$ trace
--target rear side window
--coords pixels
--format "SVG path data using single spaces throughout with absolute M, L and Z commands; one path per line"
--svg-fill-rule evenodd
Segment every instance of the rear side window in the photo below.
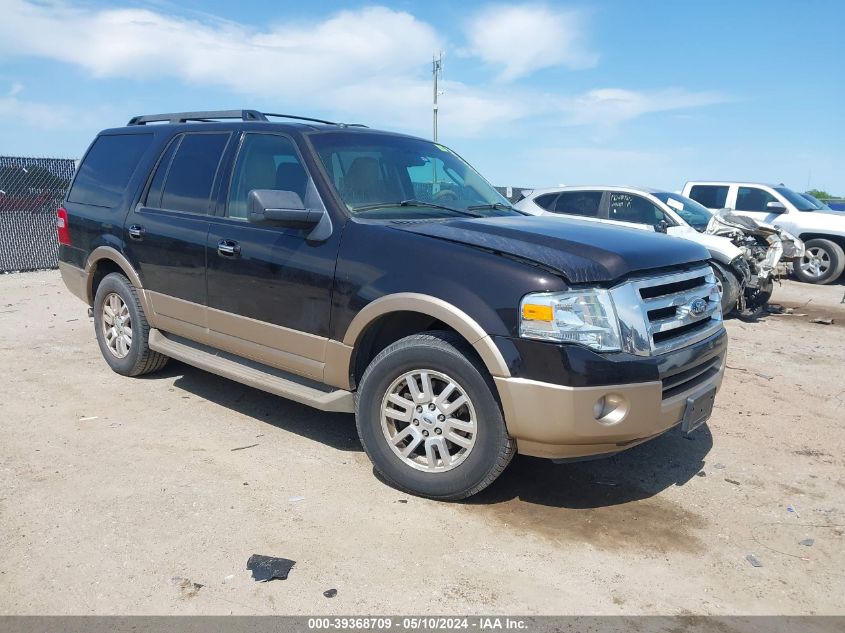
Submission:
M 546 194 L 539 196 L 534 199 L 534 203 L 544 209 L 548 211 L 554 211 L 554 203 L 556 198 L 558 194 L 553 193 L 551 194 Z
M 689 197 L 708 208 L 715 209 L 725 208 L 729 187 L 720 185 L 695 185 L 690 189 Z
M 122 135 L 104 135 L 97 138 L 80 166 L 72 187 L 68 195 L 68 201 L 78 203 L 108 208 L 115 208 L 120 204 L 128 184 L 141 158 L 149 147 L 153 138 L 153 134 L 126 134 Z
M 166 175 L 162 191 L 160 208 L 202 214 L 208 213 L 210 195 L 219 163 L 228 140 L 230 133 L 199 133 L 184 135 L 176 151 Z M 162 169 L 165 162 L 163 160 L 158 169 Z
M 599 209 L 602 197 L 602 192 L 588 192 L 562 192 L 556 202 L 554 211 L 559 213 L 591 217 L 597 217 L 599 213 Z

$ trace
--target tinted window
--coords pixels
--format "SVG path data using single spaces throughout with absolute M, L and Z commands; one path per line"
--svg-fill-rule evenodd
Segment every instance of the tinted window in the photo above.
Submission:
M 163 155 L 159 161 L 145 200 L 145 205 L 153 207 L 160 207 L 162 188 L 174 153 L 179 144 L 181 137 L 176 137 L 168 145 Z
M 228 132 L 212 134 L 186 134 L 179 145 L 168 171 L 161 199 L 161 208 L 196 213 L 207 213 L 212 186 L 218 165 L 229 136 Z
M 593 217 L 597 218 L 602 197 L 602 192 L 562 192 L 556 202 L 554 212 L 559 213 Z
M 388 134 L 355 131 L 312 134 L 310 138 L 339 195 L 351 213 L 363 217 L 387 220 L 432 217 L 514 215 L 508 200 L 501 195 L 470 166 L 446 147 L 420 139 Z
M 308 176 L 302 166 L 293 144 L 287 137 L 263 134 L 246 134 L 234 168 L 228 204 L 228 216 L 235 218 L 247 218 L 247 201 L 249 192 L 256 189 L 268 189 L 290 191 L 296 193 L 304 200 Z
M 624 193 L 609 193 L 608 219 L 654 226 L 666 218 L 664 214 L 655 204 L 640 196 Z
M 152 141 L 152 134 L 126 134 L 101 136 L 97 138 L 81 165 L 68 197 L 68 201 L 112 208 L 119 204 L 135 168 Z
M 554 211 L 554 204 L 558 194 L 554 193 L 550 194 L 546 194 L 539 196 L 534 199 L 534 203 L 544 209 L 548 211 Z
M 729 186 L 716 185 L 696 185 L 691 188 L 689 197 L 703 205 L 705 207 L 713 209 L 718 209 L 725 208 Z
M 749 211 L 765 212 L 768 202 L 776 201 L 775 197 L 766 191 L 755 187 L 739 187 L 737 194 L 736 210 Z

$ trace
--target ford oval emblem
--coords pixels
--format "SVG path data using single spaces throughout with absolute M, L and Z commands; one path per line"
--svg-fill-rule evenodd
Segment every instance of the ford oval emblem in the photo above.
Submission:
M 689 306 L 689 311 L 691 315 L 696 316 L 701 316 L 706 312 L 707 308 L 707 302 L 703 299 L 700 298 L 693 301 Z

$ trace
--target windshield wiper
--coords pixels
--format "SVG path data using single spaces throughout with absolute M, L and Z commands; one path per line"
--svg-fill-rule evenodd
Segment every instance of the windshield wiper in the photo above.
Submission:
M 351 208 L 353 212 L 395 207 L 422 207 L 435 208 L 470 217 L 483 217 L 482 215 L 434 203 L 413 199 L 408 199 L 397 202 L 388 202 L 365 205 Z
M 516 211 L 513 206 L 498 202 L 493 203 L 489 203 L 477 205 L 468 206 L 467 209 L 470 210 L 479 210 L 486 209 L 501 210 Z

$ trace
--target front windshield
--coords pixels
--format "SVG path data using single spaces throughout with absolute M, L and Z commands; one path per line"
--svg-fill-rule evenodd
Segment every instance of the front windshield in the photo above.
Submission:
M 378 133 L 344 131 L 313 134 L 309 137 L 336 190 L 351 214 L 357 217 L 380 219 L 404 219 L 458 217 L 483 217 L 521 214 L 468 164 L 446 147 L 422 139 Z
M 817 210 L 832 210 L 829 206 L 810 194 L 806 193 L 800 193 L 799 195 L 808 201 Z
M 699 203 L 682 195 L 668 192 L 653 193 L 653 195 L 671 208 L 688 224 L 697 230 L 702 231 L 706 228 L 713 214 L 705 207 Z
M 794 191 L 786 187 L 776 187 L 773 189 L 785 198 L 800 211 L 811 211 L 816 210 L 816 206 L 801 195 Z

